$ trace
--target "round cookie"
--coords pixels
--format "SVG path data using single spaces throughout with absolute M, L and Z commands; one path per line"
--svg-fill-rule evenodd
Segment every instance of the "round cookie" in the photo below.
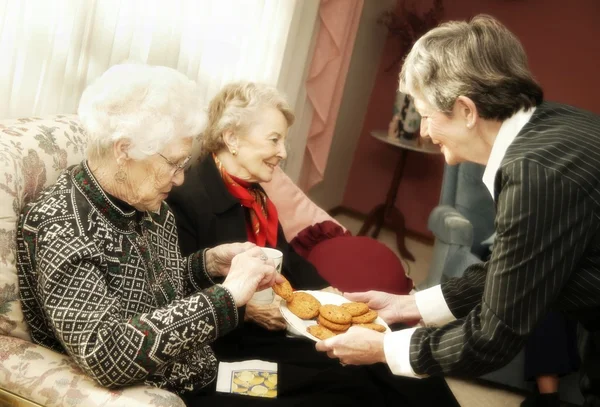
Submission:
M 319 313 L 319 309 L 321 305 L 319 301 L 315 297 L 308 293 L 302 292 L 294 292 L 292 296 L 292 300 L 288 301 L 287 306 L 290 311 L 297 316 L 302 319 L 312 319 L 316 317 Z
M 319 315 L 328 320 L 337 324 L 347 324 L 351 323 L 352 317 L 350 313 L 343 308 L 336 305 L 328 304 L 320 307 L 319 311 Z
M 285 281 L 282 283 L 273 285 L 272 288 L 274 292 L 288 302 L 292 300 L 293 296 L 293 290 L 291 285 L 287 279 L 283 276 L 282 277 Z
M 386 331 L 386 327 L 380 324 L 374 323 L 367 323 L 363 324 L 354 324 L 354 326 L 362 327 L 380 332 L 382 333 Z
M 348 303 L 345 303 L 341 304 L 341 307 L 348 311 L 351 315 L 353 317 L 365 314 L 369 311 L 369 308 L 367 304 L 362 302 L 352 302 Z
M 319 315 L 317 320 L 318 324 L 319 324 L 331 330 L 336 331 L 346 331 L 352 325 L 350 324 L 338 324 L 330 321 L 326 319 L 321 315 Z
M 330 330 L 323 326 L 319 325 L 312 325 L 308 327 L 307 328 L 307 332 L 316 337 L 319 339 L 324 340 L 334 336 L 336 335 Z
M 378 316 L 377 312 L 373 310 L 369 310 L 368 312 L 362 315 L 354 317 L 352 317 L 352 323 L 355 324 L 364 324 L 373 322 L 377 317 Z

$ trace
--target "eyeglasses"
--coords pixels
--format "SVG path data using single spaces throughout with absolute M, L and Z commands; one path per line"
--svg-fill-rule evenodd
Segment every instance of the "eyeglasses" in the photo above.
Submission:
M 163 155 L 159 153 L 156 154 L 158 155 L 164 159 L 172 168 L 173 174 L 172 172 L 173 177 L 175 175 L 186 168 L 189 163 L 191 159 L 191 155 L 186 157 L 182 163 L 180 164 L 173 163 L 173 162 Z

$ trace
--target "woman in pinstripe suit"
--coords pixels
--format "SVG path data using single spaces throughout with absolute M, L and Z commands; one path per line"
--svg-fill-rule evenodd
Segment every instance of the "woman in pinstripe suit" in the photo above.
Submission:
M 384 334 L 353 328 L 345 334 L 318 343 L 316 348 L 348 364 L 387 363 L 393 373 L 407 376 L 448 375 L 477 376 L 496 369 L 507 363 L 517 354 L 536 325 L 549 310 L 563 311 L 580 322 L 591 332 L 582 361 L 582 389 L 588 406 L 600 406 L 600 341 L 598 333 L 600 326 L 600 116 L 570 106 L 543 101 L 543 92 L 530 72 L 524 50 L 518 39 L 498 21 L 488 16 L 477 16 L 469 22 L 448 22 L 432 30 L 419 39 L 407 57 L 400 75 L 400 90 L 413 96 L 422 120 L 421 134 L 439 145 L 449 165 L 470 160 L 487 166 L 483 180 L 495 199 L 497 210 L 495 223 L 497 235 L 490 261 L 469 267 L 463 276 L 410 296 L 399 296 L 378 292 L 347 294 L 348 299 L 368 302 L 389 323 L 421 319 L 425 326 Z

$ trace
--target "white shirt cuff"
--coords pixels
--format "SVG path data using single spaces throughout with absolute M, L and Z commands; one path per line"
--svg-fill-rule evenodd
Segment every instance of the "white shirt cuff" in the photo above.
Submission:
M 417 307 L 422 317 L 423 323 L 427 326 L 441 326 L 452 321 L 456 320 L 455 316 L 451 312 L 445 300 L 442 292 L 441 285 L 436 285 L 436 286 L 414 293 Z
M 417 328 L 410 328 L 385 334 L 384 339 L 384 351 L 387 363 L 391 371 L 395 375 L 418 378 L 425 377 L 416 374 L 412 368 L 410 361 L 410 344 L 412 335 Z

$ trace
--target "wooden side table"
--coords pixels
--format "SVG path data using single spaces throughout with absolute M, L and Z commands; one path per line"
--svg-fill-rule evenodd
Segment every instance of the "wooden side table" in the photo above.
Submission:
M 358 234 L 360 236 L 367 235 L 372 227 L 374 227 L 370 237 L 377 238 L 384 223 L 388 223 L 396 233 L 398 251 L 404 259 L 414 261 L 414 257 L 407 249 L 405 245 L 405 221 L 404 216 L 400 210 L 395 206 L 398 188 L 403 175 L 406 160 L 406 156 L 409 150 L 429 154 L 441 154 L 440 148 L 430 143 L 424 143 L 418 138 L 411 140 L 399 138 L 388 138 L 387 131 L 371 131 L 372 137 L 395 147 L 399 148 L 399 156 L 391 183 L 388 190 L 385 202 L 376 206 L 371 210 L 366 219 Z

